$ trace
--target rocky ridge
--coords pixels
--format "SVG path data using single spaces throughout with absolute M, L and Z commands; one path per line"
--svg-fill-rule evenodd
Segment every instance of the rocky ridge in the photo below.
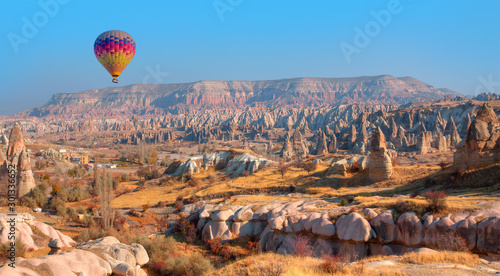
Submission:
M 303 106 L 322 106 L 334 104 L 363 103 L 381 103 L 398 104 L 419 101 L 439 100 L 447 96 L 459 96 L 456 92 L 446 89 L 438 89 L 410 77 L 398 78 L 388 75 L 346 78 L 304 78 L 258 81 L 200 81 L 191 83 L 169 84 L 138 84 L 122 87 L 112 87 L 75 93 L 55 94 L 47 104 L 21 113 L 17 116 L 34 116 L 38 117 L 55 116 L 77 117 L 143 114 L 157 115 L 164 114 L 168 111 L 175 113 L 203 108 L 243 108 L 251 106 L 277 107 L 282 106 L 292 107 Z
M 361 212 L 348 212 L 349 207 L 328 207 L 329 203 L 323 200 L 305 199 L 288 203 L 278 202 L 268 202 L 264 204 L 254 204 L 243 206 L 229 206 L 199 203 L 184 206 L 182 212 L 190 216 L 199 216 L 197 228 L 202 234 L 203 240 L 211 240 L 217 238 L 227 241 L 251 235 L 259 237 L 259 250 L 276 252 L 282 254 L 293 254 L 293 244 L 299 235 L 307 235 L 311 241 L 314 255 L 319 257 L 323 254 L 338 254 L 340 249 L 348 247 L 360 258 L 378 254 L 400 254 L 424 247 L 453 250 L 452 247 L 458 239 L 463 240 L 469 249 L 476 252 L 500 254 L 500 217 L 490 217 L 477 222 L 475 215 L 457 216 L 448 215 L 442 218 L 427 214 L 420 218 L 413 212 L 402 213 L 395 221 L 392 210 L 383 210 L 365 209 Z M 326 211 L 307 211 L 322 208 Z

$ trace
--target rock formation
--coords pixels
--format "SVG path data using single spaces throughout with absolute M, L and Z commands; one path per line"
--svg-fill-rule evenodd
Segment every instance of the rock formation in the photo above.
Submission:
M 417 147 L 417 153 L 420 154 L 425 154 L 431 152 L 431 142 L 429 137 L 431 133 L 427 133 L 427 131 L 421 131 L 419 135 L 418 134 Z
M 330 136 L 330 140 L 328 144 L 328 152 L 331 153 L 337 153 L 337 139 L 335 134 L 331 134 Z
M 316 153 L 318 155 L 324 155 L 328 153 L 328 147 L 325 133 L 322 131 L 320 131 L 319 134 Z
M 478 112 L 475 118 L 469 127 L 467 135 L 463 143 L 461 143 L 457 146 L 457 150 L 454 156 L 454 166 L 467 169 L 485 167 L 500 161 L 500 123 L 496 115 L 491 107 L 488 103 L 484 103 L 483 107 Z
M 292 135 L 290 135 L 290 132 L 286 134 L 285 141 L 281 154 L 282 157 L 286 157 L 288 158 L 297 155 L 303 157 L 307 156 L 309 153 L 309 146 L 308 141 L 304 139 L 302 135 L 298 129 L 295 129 Z
M 16 197 L 21 197 L 27 194 L 36 186 L 31 167 L 29 154 L 26 149 L 20 125 L 16 123 L 13 127 L 9 137 L 9 142 L 6 156 L 0 153 L 0 180 L 2 184 L 2 193 L 6 195 L 8 188 L 8 180 L 9 182 L 8 174 L 9 164 L 17 170 L 16 179 Z
M 63 245 L 59 239 L 52 240 L 49 244 L 52 250 L 48 255 L 37 258 L 24 259 L 20 257 L 16 258 L 16 267 L 13 274 L 11 267 L 7 266 L 0 267 L 0 275 L 46 275 L 50 276 L 67 275 L 110 275 L 137 276 L 146 276 L 147 274 L 141 267 L 149 261 L 149 257 L 146 251 L 142 245 L 133 243 L 129 245 L 121 243 L 114 237 L 110 236 L 96 240 L 92 240 L 78 245 L 76 249 L 72 249 L 65 252 L 60 252 L 60 249 Z
M 359 164 L 361 170 L 367 169 L 369 161 L 368 162 L 369 158 L 365 156 L 355 156 L 347 159 L 341 159 L 337 161 L 331 163 L 329 167 L 326 172 L 326 175 L 334 174 L 347 175 L 347 173 L 348 169 L 352 167 L 354 164 Z
M 488 103 L 484 103 L 483 107 L 479 110 L 474 120 L 469 128 L 465 143 L 465 147 L 469 149 L 476 150 L 483 150 L 481 149 L 489 150 L 495 148 L 497 145 L 497 141 L 500 135 L 499 130 L 500 125 L 497 117 L 490 105 Z
M 421 219 L 413 212 L 407 212 L 400 215 L 395 224 L 392 210 L 384 210 L 378 213 L 371 209 L 364 209 L 361 213 L 355 212 L 348 212 L 349 207 L 332 207 L 325 211 L 312 211 L 320 206 L 324 209 L 329 203 L 323 200 L 311 199 L 304 199 L 298 201 L 286 202 L 256 203 L 242 206 L 238 205 L 229 206 L 209 204 L 203 202 L 185 205 L 181 212 L 190 217 L 199 217 L 197 228 L 202 234 L 202 239 L 211 240 L 219 237 L 224 241 L 230 241 L 238 237 L 253 236 L 259 236 L 259 250 L 275 252 L 281 254 L 293 254 L 292 245 L 298 235 L 306 233 L 312 247 L 313 255 L 319 257 L 323 254 L 342 254 L 341 248 L 349 247 L 361 258 L 370 254 L 374 255 L 387 253 L 394 254 L 401 254 L 426 247 L 435 248 L 442 248 L 447 246 L 446 241 L 439 237 L 453 237 L 458 236 L 464 239 L 471 250 L 486 253 L 500 254 L 499 240 L 500 234 L 500 217 L 487 218 L 478 223 L 474 220 L 474 216 L 461 217 L 457 216 L 452 220 L 450 214 L 441 219 L 426 215 Z M 331 220 L 338 214 L 342 214 L 335 220 Z
M 51 148 L 48 149 L 44 151 L 43 150 L 42 156 L 46 157 L 44 158 L 60 160 L 62 159 L 62 154 L 55 150 Z
M 49 225 L 36 220 L 33 216 L 27 213 L 19 213 L 16 217 L 16 229 L 15 233 L 16 239 L 21 239 L 28 248 L 38 249 L 47 246 L 46 244 L 42 244 L 36 243 L 41 239 L 36 237 L 40 233 L 48 237 L 53 240 L 57 239 L 62 247 L 71 247 L 76 243 L 71 238 L 63 234 Z M 0 214 L 0 243 L 4 243 L 9 242 L 10 225 L 8 221 L 11 217 L 6 214 Z M 38 230 L 36 232 L 32 231 L 34 227 Z
M 369 180 L 376 182 L 387 180 L 392 176 L 393 172 L 391 159 L 387 153 L 387 149 L 385 136 L 379 127 L 374 130 L 373 134 L 370 148 L 371 154 L 369 157 Z
M 445 135 L 450 137 L 450 145 L 454 147 L 460 143 L 461 142 L 461 138 L 455 123 L 453 117 L 450 116 L 450 118 L 446 126 L 444 134 Z
M 219 152 L 214 152 L 208 153 L 202 156 L 191 157 L 191 158 L 183 162 L 177 160 L 171 163 L 164 173 L 174 176 L 193 175 L 199 173 L 201 168 L 206 170 L 210 167 L 214 167 L 219 170 L 221 170 L 230 177 L 236 177 L 243 176 L 245 171 L 250 175 L 267 166 L 268 166 L 274 162 L 267 159 L 254 156 L 248 153 L 239 153 L 231 151 L 223 151 Z

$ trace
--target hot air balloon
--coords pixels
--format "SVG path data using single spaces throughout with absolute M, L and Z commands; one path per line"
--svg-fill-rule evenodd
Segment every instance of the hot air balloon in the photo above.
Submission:
M 95 41 L 94 46 L 94 52 L 98 60 L 111 75 L 114 83 L 118 83 L 117 78 L 127 66 L 133 58 L 135 54 L 136 47 L 134 39 L 127 33 L 119 30 L 110 30 L 99 35 Z

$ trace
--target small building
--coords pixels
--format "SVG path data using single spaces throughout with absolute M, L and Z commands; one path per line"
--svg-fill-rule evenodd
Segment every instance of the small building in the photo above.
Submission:
M 70 162 L 76 164 L 80 164 L 82 165 L 89 164 L 89 157 L 86 155 L 82 155 L 70 153 L 68 154 L 62 154 L 63 160 L 67 161 L 65 162 Z

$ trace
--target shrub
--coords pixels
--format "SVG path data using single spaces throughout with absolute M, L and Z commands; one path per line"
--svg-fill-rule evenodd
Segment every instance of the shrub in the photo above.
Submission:
M 262 263 L 255 269 L 254 274 L 258 276 L 281 276 L 285 274 L 286 268 L 288 264 L 288 262 L 275 257 L 275 259 L 274 260 L 270 260 L 267 262 Z
M 23 239 L 17 238 L 15 242 L 16 256 L 17 257 L 25 257 L 25 253 L 30 249 L 32 250 L 31 248 L 27 248 L 29 247 L 21 240 Z
M 96 223 L 93 216 L 91 215 L 87 215 L 83 218 L 82 222 L 85 227 L 89 227 L 90 228 L 95 226 L 96 224 Z
M 53 183 L 52 186 L 52 190 L 51 194 L 54 195 L 56 195 L 62 191 L 62 186 L 58 183 Z
M 200 187 L 200 180 L 197 178 L 190 176 L 188 182 L 187 180 L 188 185 L 197 189 L 201 188 Z
M 184 275 L 188 276 L 195 275 L 203 275 L 211 271 L 213 267 L 209 260 L 208 260 L 199 253 L 195 253 L 188 257 L 184 255 L 179 258 L 170 258 L 167 262 L 165 268 L 168 274 L 162 273 L 162 275 L 178 275 L 182 276 Z
M 76 202 L 84 200 L 90 198 L 90 194 L 87 190 L 80 186 L 76 186 L 71 189 L 68 190 L 67 196 L 68 202 Z
M 56 215 L 60 216 L 62 218 L 66 218 L 67 216 L 67 209 L 65 205 L 64 204 L 60 204 L 55 207 L 55 211 Z
M 129 175 L 127 174 L 122 174 L 121 176 L 121 180 L 125 182 L 131 181 L 130 180 Z
M 429 204 L 427 207 L 427 211 L 432 213 L 436 213 L 444 211 L 447 207 L 446 200 L 447 195 L 443 192 L 439 191 L 434 191 L 432 192 L 427 192 L 425 193 L 425 197 Z
M 148 204 L 143 204 L 142 206 L 143 212 L 146 212 L 151 206 Z
M 169 215 L 167 212 L 167 214 L 160 216 L 156 219 L 156 221 L 158 229 L 159 232 L 162 233 L 167 231 L 169 226 Z
M 183 200 L 182 196 L 178 196 L 174 204 L 174 208 L 179 212 L 181 211 L 184 206 L 183 201 Z
M 345 263 L 338 255 L 330 255 L 332 256 L 326 255 L 322 255 L 323 261 L 320 265 L 320 268 L 325 272 L 329 274 L 333 274 L 338 273 L 342 271 L 346 265 L 346 261 Z
M 207 242 L 210 249 L 210 252 L 213 254 L 217 254 L 217 256 L 222 248 L 222 239 L 219 237 L 216 238 L 211 240 L 210 240 Z
M 312 256 L 312 248 L 313 250 L 309 237 L 299 234 L 295 240 L 292 245 L 292 253 L 299 256 L 303 257 L 308 256 Z
M 278 172 L 283 180 L 284 176 L 288 171 L 290 166 L 288 164 L 280 163 L 278 167 L 277 173 Z
M 77 222 L 79 221 L 79 217 L 76 209 L 74 208 L 68 208 L 67 210 L 67 214 L 69 218 L 73 221 Z
M 198 253 L 195 253 L 188 257 L 189 256 L 184 255 L 180 257 L 176 257 L 177 247 L 177 242 L 170 236 L 166 238 L 163 235 L 153 240 L 142 238 L 133 241 L 143 245 L 148 254 L 150 261 L 145 267 L 151 268 L 157 275 L 202 275 L 210 272 L 213 268 L 211 262 Z
M 258 251 L 259 245 L 259 241 L 248 241 L 247 244 L 246 248 L 251 252 L 256 253 Z
M 141 167 L 136 173 L 138 177 L 143 178 L 145 179 L 143 180 L 149 180 L 154 179 L 159 177 L 160 175 L 159 171 L 156 169 L 152 169 L 152 167 L 151 166 L 147 166 L 145 167 Z
M 220 250 L 219 254 L 225 259 L 227 260 L 234 259 L 235 257 L 235 253 L 233 248 L 227 243 L 225 244 L 224 244 Z
M 448 163 L 444 161 L 443 161 L 439 163 L 439 165 L 443 171 L 448 165 Z
M 86 214 L 87 212 L 87 211 L 83 206 L 79 206 L 77 209 L 77 213 L 80 214 Z
M 309 175 L 311 171 L 315 171 L 317 168 L 317 164 L 312 162 L 308 162 L 303 165 L 303 167 L 308 173 Z
M 94 225 L 95 226 L 92 226 L 88 229 L 86 229 L 80 233 L 80 234 L 77 239 L 82 242 L 85 242 L 89 240 L 93 240 L 101 238 L 107 236 L 107 232 L 103 230 L 103 229 L 99 227 Z
M 349 203 L 343 198 L 342 198 L 339 204 L 341 206 L 345 206 Z
M 418 204 L 412 201 L 406 200 L 398 200 L 394 206 L 395 212 L 395 217 L 394 215 L 395 220 L 403 213 L 412 211 L 416 213 L 419 217 L 420 216 L 425 212 L 425 208 L 422 204 Z
M 23 197 L 25 198 L 21 198 L 21 205 L 25 206 L 32 209 L 36 207 L 37 207 L 37 205 L 32 197 Z M 8 205 L 8 201 L 7 204 L 5 205 Z
M 64 218 L 66 217 L 66 212 L 67 212 L 64 199 L 58 196 L 56 196 L 51 199 L 51 204 L 52 208 L 55 212 L 55 214 Z

